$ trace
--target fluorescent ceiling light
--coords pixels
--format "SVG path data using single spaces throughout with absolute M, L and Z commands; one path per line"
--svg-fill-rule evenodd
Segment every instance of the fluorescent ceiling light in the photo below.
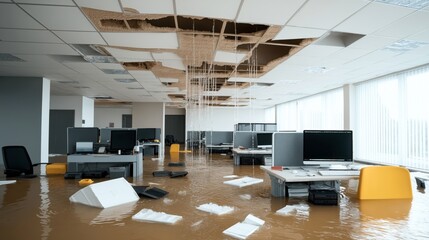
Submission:
M 110 56 L 83 56 L 83 58 L 87 61 L 91 63 L 116 63 L 118 62 L 114 57 Z
M 106 74 L 115 74 L 113 75 L 122 74 L 128 74 L 127 70 L 115 69 L 99 69 L 102 71 Z
M 123 83 L 131 83 L 138 82 L 134 79 L 113 79 L 116 81 Z
M 405 7 L 416 9 L 420 9 L 429 6 L 429 1 L 427 0 L 376 0 L 376 2 L 378 2 L 388 4 Z
M 408 40 L 400 40 L 398 41 L 393 43 L 385 47 L 383 50 L 388 50 L 394 52 L 404 52 L 408 51 L 413 50 L 422 46 L 424 46 L 428 44 L 429 43 L 416 41 Z

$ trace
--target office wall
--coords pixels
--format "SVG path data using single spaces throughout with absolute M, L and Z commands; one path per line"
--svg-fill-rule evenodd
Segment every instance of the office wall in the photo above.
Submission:
M 201 111 L 191 109 L 187 111 L 186 120 L 186 131 L 234 131 L 234 124 L 239 123 L 245 123 L 249 122 L 258 123 L 265 123 L 265 110 L 261 109 L 219 108 L 213 108 Z
M 86 97 L 82 97 L 82 127 L 94 127 L 94 99 L 93 99 Z M 84 124 L 83 122 L 84 120 Z
M 133 124 L 133 128 L 163 128 L 164 111 L 164 107 L 163 103 L 133 103 L 132 108 L 133 119 L 132 120 Z
M 95 107 L 94 112 L 94 126 L 100 128 L 105 128 L 109 127 L 109 123 L 113 123 L 114 124 L 114 128 L 121 128 L 122 126 L 122 115 L 125 114 L 132 114 L 132 109 L 130 108 L 124 108 L 104 107 Z
M 85 97 L 79 96 L 51 96 L 50 108 L 54 110 L 75 110 L 75 127 L 93 127 L 94 121 L 94 111 L 93 113 L 94 104 L 93 100 Z M 85 120 L 85 124 L 82 123 L 84 119 Z
M 0 118 L 0 146 L 11 145 L 24 145 L 28 151 L 33 163 L 46 162 L 48 161 L 49 116 L 50 84 L 49 80 L 37 77 L 0 77 L 0 107 L 1 111 Z M 1 159 L 0 164 L 3 165 L 3 158 L 0 154 Z

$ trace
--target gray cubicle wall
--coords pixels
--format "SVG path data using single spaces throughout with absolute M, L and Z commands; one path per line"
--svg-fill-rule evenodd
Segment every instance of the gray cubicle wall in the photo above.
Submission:
M 76 153 L 76 142 L 93 142 L 94 144 L 99 142 L 99 129 L 95 127 L 73 127 L 67 129 L 67 154 L 72 154 Z
M 303 133 L 299 132 L 277 132 L 273 134 L 272 162 L 272 166 L 303 166 Z
M 251 132 L 245 131 L 239 132 L 241 131 L 237 131 L 234 133 L 234 137 L 233 144 L 234 148 L 242 147 L 247 148 L 256 148 L 256 134 L 259 132 Z
M 224 143 L 228 143 L 232 144 L 233 142 L 233 132 L 231 131 L 206 131 L 205 134 L 205 144 L 208 145 L 218 145 Z

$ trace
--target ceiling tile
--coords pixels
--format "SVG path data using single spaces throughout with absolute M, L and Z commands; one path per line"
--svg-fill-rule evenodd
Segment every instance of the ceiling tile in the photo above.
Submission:
M 0 28 L 15 28 L 36 29 L 45 29 L 45 28 L 32 18 L 15 4 L 8 4 L 4 3 L 6 4 L 0 4 Z
M 100 68 L 99 70 L 97 67 L 90 63 L 80 62 L 82 63 L 74 62 L 64 62 L 63 64 L 73 70 L 80 73 L 89 73 L 100 72 Z
M 173 0 L 155 0 L 157 1 L 149 0 L 121 0 L 124 9 L 128 8 L 136 10 L 140 13 L 145 14 L 165 14 L 174 15 L 174 9 Z
M 374 33 L 376 35 L 384 36 L 389 37 L 404 38 L 429 28 L 429 24 L 423 24 L 429 22 L 429 12 L 425 11 L 418 11 L 409 15 L 398 20 Z
M 241 0 L 219 0 L 215 1 L 209 0 L 176 0 L 176 10 L 178 15 L 193 16 L 198 16 L 212 18 L 217 18 L 233 20 L 236 16 L 240 5 Z
M 71 6 L 75 6 L 75 3 L 71 0 L 15 0 L 16 3 L 22 3 L 35 4 L 52 5 L 56 5 Z
M 327 30 L 310 28 L 306 28 L 289 26 L 285 26 L 274 38 L 273 40 L 292 39 L 314 38 L 318 38 L 328 32 Z
M 66 44 L 61 44 L 39 43 L 33 43 L 13 42 L 0 42 L 0 52 L 6 53 L 27 54 L 37 54 L 60 55 L 78 55 L 78 53 Z
M 161 62 L 163 66 L 181 70 L 186 70 L 186 68 L 183 63 L 182 59 L 177 55 L 174 53 L 164 52 L 162 53 L 153 53 L 153 56 L 155 60 Z
M 151 71 L 143 70 L 128 70 L 129 74 L 133 76 L 136 80 L 142 83 L 145 82 L 159 82 L 159 81 L 156 77 Z
M 114 46 L 125 46 L 134 48 L 165 49 L 178 49 L 178 39 L 176 33 L 150 33 L 146 32 L 140 33 L 117 33 L 103 32 L 102 35 L 109 45 Z
M 118 62 L 135 62 L 150 61 L 154 61 L 151 52 L 145 51 L 137 51 L 121 49 L 108 47 L 103 47 L 114 57 L 115 57 Z
M 254 23 L 258 24 L 277 25 L 284 25 L 302 5 L 306 0 L 291 0 L 287 1 L 281 0 L 266 0 L 262 1 L 258 0 L 247 0 L 243 2 L 237 18 L 237 22 Z M 263 9 L 263 11 L 260 10 Z M 269 14 L 266 13 L 269 12 Z
M 391 23 L 396 20 L 400 19 L 414 11 L 413 9 L 391 5 L 374 2 L 365 7 L 355 14 L 333 29 L 336 31 L 349 32 L 363 34 L 369 34 Z M 379 14 L 382 12 L 384 14 Z
M 55 34 L 61 38 L 64 42 L 72 44 L 106 44 L 106 43 L 102 38 L 98 32 L 80 32 L 72 31 L 74 32 L 64 31 L 54 31 Z
M 246 53 L 239 53 L 220 51 L 216 51 L 214 61 L 220 63 L 230 63 L 237 64 L 241 62 L 247 55 Z
M 394 38 L 383 37 L 370 35 L 367 35 L 358 40 L 352 44 L 347 47 L 350 48 L 361 49 L 372 50 L 376 50 L 384 48 L 386 46 L 391 44 L 397 40 Z
M 121 64 L 115 63 L 94 63 L 95 66 L 101 69 L 111 69 L 124 70 L 123 66 Z
M 160 81 L 164 83 L 177 83 L 179 80 L 180 79 L 174 78 L 160 78 Z
M 48 30 L 34 30 L 12 29 L 0 29 L 0 40 L 3 41 L 29 42 L 51 43 L 62 43 L 62 41 Z
M 81 7 L 91 8 L 101 10 L 115 12 L 122 12 L 122 10 L 118 0 L 75 0 L 76 4 Z
M 96 31 L 95 29 L 87 19 L 82 13 L 78 7 L 47 6 L 45 5 L 21 5 L 28 13 L 40 22 L 50 30 L 59 30 L 82 31 Z
M 409 40 L 425 42 L 429 42 L 429 30 L 425 30 L 425 31 L 420 32 L 416 34 L 412 35 L 406 38 Z
M 288 25 L 304 27 L 324 29 L 330 29 L 332 28 L 368 3 L 368 1 L 362 0 L 322 0 L 324 1 L 316 0 L 310 0 L 303 6 L 291 20 L 287 23 Z

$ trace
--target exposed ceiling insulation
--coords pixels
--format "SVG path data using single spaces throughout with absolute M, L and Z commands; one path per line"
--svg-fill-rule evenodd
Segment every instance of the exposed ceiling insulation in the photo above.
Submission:
M 119 46 L 108 46 L 98 45 L 108 54 L 114 56 L 119 49 L 137 53 L 142 52 L 151 53 L 154 58 L 152 61 L 146 60 L 121 63 L 126 70 L 149 70 L 158 78 L 173 78 L 179 80 L 168 85 L 181 90 L 186 90 L 186 80 L 188 75 L 191 84 L 201 84 L 206 87 L 202 91 L 218 91 L 225 87 L 246 87 L 250 84 L 231 84 L 226 81 L 231 77 L 250 77 L 257 78 L 263 75 L 304 47 L 312 43 L 315 39 L 272 40 L 281 30 L 281 26 L 271 26 L 258 24 L 238 23 L 227 20 L 187 16 L 158 14 L 141 14 L 138 9 L 125 8 L 124 13 L 116 12 L 110 12 L 89 8 L 83 8 L 84 12 L 98 30 L 106 36 L 111 32 L 135 33 L 146 33 L 150 34 L 163 33 L 177 33 L 178 48 L 171 47 L 157 48 L 134 48 Z M 177 100 L 177 95 L 169 95 L 172 101 Z M 215 98 L 213 103 L 227 99 Z M 159 59 L 155 56 L 166 56 Z M 208 83 L 215 81 L 214 85 Z M 180 66 L 185 66 L 182 70 Z

